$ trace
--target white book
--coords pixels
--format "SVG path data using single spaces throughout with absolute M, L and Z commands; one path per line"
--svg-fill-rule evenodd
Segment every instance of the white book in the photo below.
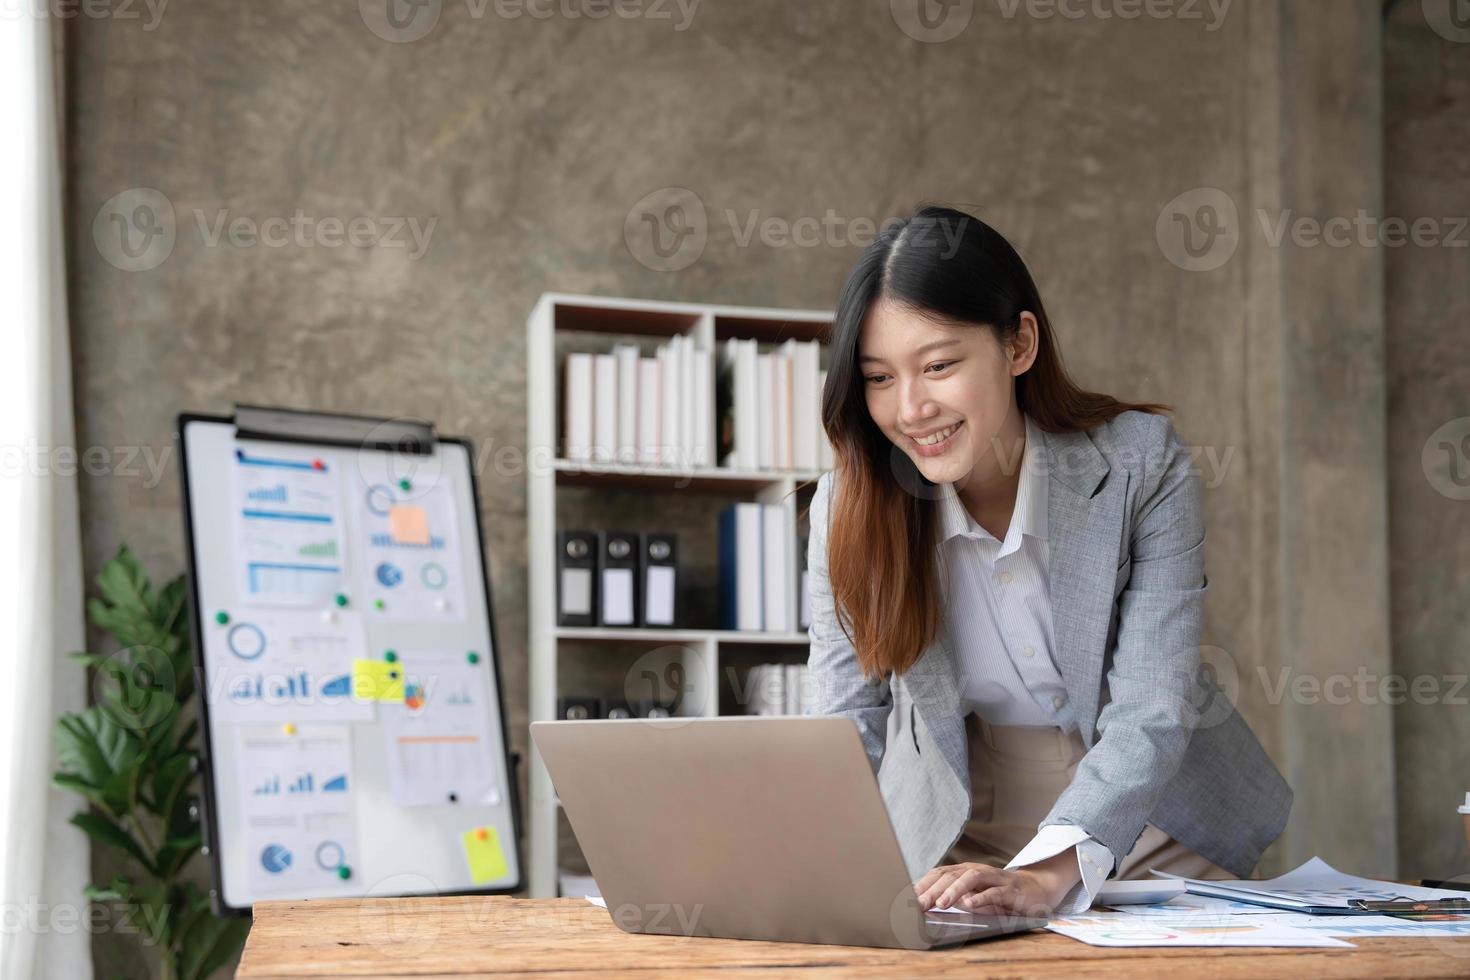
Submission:
M 793 455 L 795 467 L 804 470 L 816 469 L 819 463 L 816 432 L 820 393 L 818 378 L 820 370 L 820 346 L 818 341 L 799 341 L 791 339 L 783 343 L 781 350 L 791 357 L 793 365 L 793 385 L 792 400 L 794 417 Z
M 741 467 L 745 469 L 756 469 L 759 465 L 758 445 L 759 441 L 759 426 L 757 365 L 758 347 L 756 339 L 746 339 L 738 342 L 736 408 L 739 415 L 737 430 L 737 439 L 741 439 Z
M 772 356 L 773 371 L 774 455 L 775 469 L 792 469 L 792 392 L 791 357 L 777 351 Z
M 639 357 L 638 437 L 639 463 L 648 464 L 656 462 L 661 424 L 660 385 L 660 363 L 656 357 Z
M 798 624 L 798 630 L 809 630 L 811 621 L 810 595 L 808 570 L 802 569 L 799 574 L 800 580 L 800 608 Z
M 757 354 L 757 403 L 758 414 L 757 467 L 767 470 L 774 468 L 774 414 L 772 410 L 773 388 L 773 369 L 772 356 L 768 354 Z
M 565 459 L 587 461 L 591 459 L 593 444 L 593 430 L 594 362 L 592 353 L 570 353 L 566 355 L 563 398 L 564 423 L 563 436 Z
M 680 365 L 680 342 L 683 338 L 675 335 L 668 344 L 659 346 L 658 352 L 661 359 L 662 403 L 663 407 L 661 437 L 659 447 L 659 461 L 661 465 L 672 466 L 683 465 L 680 456 L 682 418 L 682 393 Z
M 816 425 L 818 433 L 819 457 L 819 469 L 829 471 L 835 468 L 835 458 L 833 448 L 822 423 L 821 408 L 822 394 L 825 390 L 828 374 L 827 370 L 820 370 L 818 377 L 818 388 Z
M 784 677 L 784 713 L 790 715 L 801 714 L 801 685 L 800 676 L 801 664 L 786 664 L 782 665 Z
M 613 355 L 617 361 L 618 409 L 616 456 L 617 462 L 624 464 L 635 464 L 638 460 L 638 446 L 639 440 L 637 411 L 639 388 L 640 350 L 635 344 L 618 344 L 613 347 Z
M 784 672 L 780 670 L 780 665 L 772 664 L 758 664 L 751 668 L 748 684 L 750 689 L 750 702 L 748 713 L 765 716 L 780 715 L 784 704 Z
M 764 630 L 780 632 L 792 630 L 788 566 L 788 544 L 790 537 L 787 532 L 785 507 L 779 504 L 761 504 L 763 512 L 763 598 L 765 613 Z
M 757 631 L 764 629 L 763 598 L 763 565 L 762 504 L 753 502 L 739 502 L 736 508 L 737 629 Z
M 695 465 L 694 450 L 695 433 L 694 392 L 694 343 L 692 337 L 684 336 L 679 338 L 681 342 L 678 348 L 680 360 L 679 365 L 681 401 L 681 422 L 678 465 L 682 468 L 687 469 Z
M 615 460 L 617 445 L 618 396 L 617 375 L 617 358 L 611 354 L 595 354 L 594 359 L 594 395 L 595 411 L 593 423 L 593 457 L 596 462 L 611 463 Z

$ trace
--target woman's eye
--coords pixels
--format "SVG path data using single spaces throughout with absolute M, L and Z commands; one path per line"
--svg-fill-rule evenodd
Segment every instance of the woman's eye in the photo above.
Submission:
M 865 380 L 870 383 L 878 383 L 882 381 L 887 376 L 879 375 L 872 376 L 868 376 Z
M 942 362 L 929 366 L 932 368 L 936 368 L 942 370 L 952 365 L 953 362 Z

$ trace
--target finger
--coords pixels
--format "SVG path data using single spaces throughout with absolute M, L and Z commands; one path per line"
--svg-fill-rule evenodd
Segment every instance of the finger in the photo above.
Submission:
M 919 895 L 920 906 L 926 909 L 933 907 L 938 897 L 956 876 L 958 872 L 946 870 Z
M 970 868 L 955 877 L 936 901 L 940 907 L 951 907 L 963 897 L 967 897 L 982 880 L 982 874 L 978 868 Z
M 921 894 L 925 890 L 947 869 L 947 866 L 941 866 L 930 870 L 923 875 L 914 885 L 916 892 Z
M 967 910 L 979 914 L 997 915 L 1006 913 L 1010 911 L 1010 889 L 1005 886 L 993 886 L 985 889 L 975 891 L 965 897 L 963 908 Z

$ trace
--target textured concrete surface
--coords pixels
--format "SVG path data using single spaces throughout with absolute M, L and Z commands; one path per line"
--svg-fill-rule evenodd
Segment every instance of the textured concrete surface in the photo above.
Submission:
M 1458 244 L 1386 249 L 1386 292 L 1392 629 L 1394 671 L 1421 686 L 1417 697 L 1412 687 L 1394 712 L 1400 870 L 1403 875 L 1470 878 L 1470 853 L 1455 809 L 1470 789 L 1465 747 L 1470 744 L 1470 605 L 1470 420 L 1470 232 L 1462 228 L 1470 210 L 1470 166 L 1462 149 L 1470 142 L 1470 30 L 1464 43 L 1452 42 L 1429 28 L 1413 4 L 1401 4 L 1387 23 L 1385 37 L 1385 214 L 1405 217 L 1459 220 Z
M 1070 368 L 1083 384 L 1127 398 L 1173 403 L 1182 436 L 1199 450 L 1208 525 L 1209 602 L 1204 639 L 1245 714 L 1296 786 L 1301 810 L 1261 870 L 1320 851 L 1349 871 L 1393 873 L 1395 839 L 1411 872 L 1448 856 L 1440 818 L 1401 802 L 1402 833 L 1395 838 L 1389 707 L 1273 696 L 1280 677 L 1388 670 L 1388 485 L 1394 486 L 1395 571 L 1417 568 L 1438 599 L 1425 611 L 1394 582 L 1395 641 L 1447 662 L 1467 573 L 1421 559 L 1468 506 L 1426 495 L 1418 455 L 1428 421 L 1464 416 L 1463 254 L 1454 316 L 1421 318 L 1408 363 L 1385 353 L 1380 252 L 1272 246 L 1256 215 L 1285 208 L 1319 218 L 1380 208 L 1378 4 L 1277 1 L 1170 16 L 1059 16 L 1038 5 L 976 0 L 971 21 L 950 41 L 915 40 L 885 2 L 715 2 L 664 18 L 500 17 L 496 5 L 444 0 L 428 33 L 406 44 L 385 40 L 379 5 L 195 2 L 168 6 L 157 22 L 78 17 L 68 25 L 71 281 L 79 438 L 84 445 L 168 454 L 174 413 L 250 402 L 367 413 L 424 415 L 480 444 L 484 516 L 513 740 L 525 748 L 524 321 L 543 290 L 827 308 L 863 241 L 853 221 L 879 222 L 929 199 L 974 209 L 1016 242 L 1040 283 Z M 183 565 L 175 459 L 158 481 L 116 470 L 83 478 L 86 559 L 91 571 L 124 539 L 162 576 Z M 687 187 L 702 201 L 709 237 L 697 262 L 668 273 L 641 263 L 624 237 L 625 218 L 647 193 Z M 228 223 L 260 226 L 299 211 L 313 221 L 364 219 L 393 238 L 390 219 L 415 219 L 428 247 L 344 247 L 248 244 Z M 132 188 L 156 188 L 173 212 L 174 246 L 154 267 L 135 271 L 93 222 Z M 1199 188 L 1213 189 L 1234 207 L 1237 246 L 1192 259 L 1171 236 L 1171 209 L 1198 221 Z M 647 501 L 621 494 L 583 521 L 589 495 L 566 495 L 558 520 L 600 526 L 646 523 Z M 1414 300 L 1439 316 L 1454 272 L 1403 251 Z M 811 246 L 743 236 L 750 221 L 822 220 L 835 229 Z M 1398 721 L 1399 737 L 1429 753 L 1453 723 L 1433 708 Z M 1463 179 L 1455 143 L 1426 117 L 1407 176 L 1429 150 Z M 1397 766 L 1401 793 L 1459 788 L 1446 751 L 1418 782 Z M 139 970 L 106 940 L 96 950 L 104 973 Z M 1463 118 L 1465 75 L 1446 66 L 1437 87 L 1454 87 Z M 715 502 L 689 499 L 670 504 L 691 521 Z M 1438 44 L 1435 56 L 1463 65 L 1465 46 Z M 1389 193 L 1415 193 L 1429 177 L 1404 176 Z M 1443 332 L 1457 322 L 1462 347 L 1446 350 Z M 1401 371 L 1435 379 L 1389 386 Z

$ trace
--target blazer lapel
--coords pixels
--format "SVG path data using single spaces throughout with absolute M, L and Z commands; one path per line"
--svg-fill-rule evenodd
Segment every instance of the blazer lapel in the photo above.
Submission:
M 1057 660 L 1085 745 L 1093 744 L 1106 640 L 1111 617 L 1126 481 L 1116 479 L 1103 483 L 1111 468 L 1085 432 L 1059 433 L 1042 432 L 1050 478 L 1048 507 L 1049 587 Z

